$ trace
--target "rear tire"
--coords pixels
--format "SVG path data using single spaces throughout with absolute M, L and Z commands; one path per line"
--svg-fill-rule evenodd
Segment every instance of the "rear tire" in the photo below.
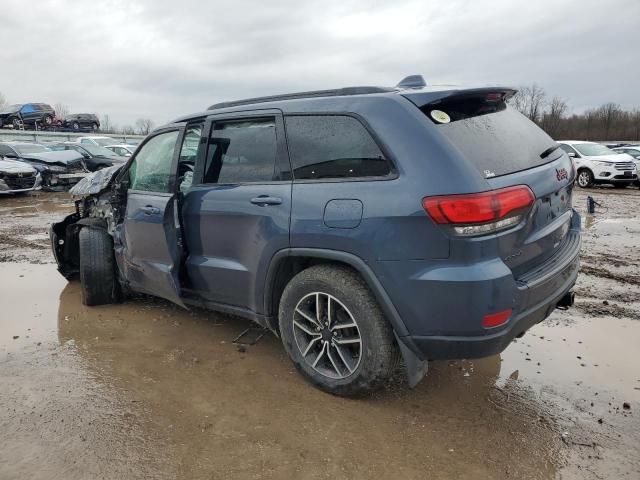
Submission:
M 79 129 L 79 123 L 77 122 L 73 122 L 72 127 L 73 130 L 78 131 Z
M 21 123 L 19 119 L 17 118 L 13 118 L 12 123 L 13 129 L 17 129 L 16 130 L 20 128 L 20 123 Z
M 304 378 L 320 389 L 333 394 L 345 396 L 356 396 L 371 392 L 381 387 L 399 365 L 400 355 L 390 324 L 386 320 L 374 296 L 360 276 L 349 268 L 330 265 L 319 265 L 308 268 L 296 275 L 285 288 L 281 298 L 279 310 L 279 326 L 284 347 L 295 366 Z M 331 311 L 331 318 L 327 318 L 327 311 Z
M 98 130 L 98 125 L 95 123 L 93 123 L 91 127 L 93 132 L 97 132 Z
M 79 266 L 82 300 L 83 304 L 90 306 L 114 303 L 120 300 L 120 289 L 116 277 L 113 241 L 111 236 L 101 229 L 88 227 L 83 227 L 79 233 L 79 251 L 80 257 Z
M 578 176 L 577 181 L 578 185 L 582 188 L 589 188 L 593 186 L 594 182 L 593 173 L 587 169 L 583 169 L 578 171 Z

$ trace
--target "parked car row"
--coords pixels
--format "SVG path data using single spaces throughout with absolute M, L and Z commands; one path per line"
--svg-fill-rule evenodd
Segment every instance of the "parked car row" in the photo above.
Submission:
M 587 188 L 597 184 L 610 184 L 617 188 L 624 188 L 634 184 L 640 186 L 639 178 L 640 164 L 640 146 L 631 145 L 612 149 L 600 143 L 584 141 L 558 141 L 560 146 L 572 159 L 577 172 L 577 185 L 583 188 Z M 635 156 L 629 152 L 636 152 Z
M 89 143 L 85 144 L 74 142 L 45 142 L 39 143 L 14 141 L 12 142 L 0 142 L 0 193 L 19 193 L 32 190 L 43 189 L 53 191 L 66 190 L 75 184 L 89 173 L 104 168 L 125 163 L 126 158 L 104 147 Z
M 61 118 L 57 116 L 55 110 L 51 105 L 44 103 L 27 103 L 23 104 L 14 104 L 0 110 L 0 128 L 7 127 L 11 127 L 14 129 L 63 129 L 75 131 L 80 131 L 84 130 L 97 131 L 100 129 L 100 121 L 96 114 L 88 113 L 72 113 Z

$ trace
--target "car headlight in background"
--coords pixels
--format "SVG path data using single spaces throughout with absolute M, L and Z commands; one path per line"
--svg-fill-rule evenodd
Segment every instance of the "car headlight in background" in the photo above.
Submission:
M 612 168 L 614 164 L 610 162 L 602 161 L 594 161 L 593 163 L 598 166 L 603 167 L 607 167 Z

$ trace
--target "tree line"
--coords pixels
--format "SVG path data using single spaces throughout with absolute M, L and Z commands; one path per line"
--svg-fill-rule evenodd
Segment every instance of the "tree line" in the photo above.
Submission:
M 554 139 L 590 140 L 595 141 L 640 141 L 640 108 L 636 107 L 630 110 L 625 110 L 618 103 L 609 102 L 581 113 L 569 113 L 570 109 L 566 100 L 557 96 L 550 97 L 543 88 L 534 83 L 528 86 L 522 86 L 519 90 L 510 100 L 511 105 L 541 127 Z
M 640 141 L 640 107 L 625 111 L 618 103 L 609 102 L 581 113 L 570 113 L 569 103 L 563 98 L 556 96 L 550 97 L 542 87 L 535 83 L 527 86 L 522 86 L 510 100 L 510 104 L 537 124 L 555 139 L 589 140 L 596 141 Z M 147 135 L 154 127 L 154 122 L 148 118 L 138 118 L 134 125 L 119 126 L 111 122 L 109 114 L 101 115 L 101 132 L 128 135 Z M 71 113 L 68 105 L 58 102 L 54 108 L 60 118 Z M 0 91 L 0 109 L 10 105 Z
M 119 126 L 111 122 L 110 115 L 106 114 L 101 116 L 100 117 L 100 132 L 105 133 L 127 135 L 133 135 L 137 134 L 141 135 L 145 135 L 149 134 L 155 125 L 151 119 L 147 118 L 138 118 L 134 125 L 127 125 Z M 56 103 L 53 108 L 54 108 L 57 117 L 62 118 L 71 113 L 73 113 L 68 105 L 63 103 Z M 11 103 L 7 101 L 4 95 L 0 91 L 0 110 L 8 107 Z

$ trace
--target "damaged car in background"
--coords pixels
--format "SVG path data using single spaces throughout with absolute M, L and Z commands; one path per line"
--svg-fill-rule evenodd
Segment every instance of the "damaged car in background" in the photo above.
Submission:
M 45 145 L 25 142 L 0 142 L 0 155 L 10 159 L 20 160 L 31 165 L 41 176 L 43 190 L 56 191 L 66 190 L 75 184 L 89 173 L 82 155 L 75 151 L 53 151 Z
M 41 177 L 37 170 L 27 163 L 10 159 L 0 156 L 0 194 L 13 194 L 29 192 L 33 190 L 37 190 L 41 188 Z
M 123 165 L 126 161 L 126 159 L 107 148 L 90 144 L 80 144 L 73 142 L 47 142 L 46 146 L 54 151 L 75 151 L 81 154 L 84 158 L 84 162 L 87 169 L 92 172 L 108 167 L 116 165 Z

